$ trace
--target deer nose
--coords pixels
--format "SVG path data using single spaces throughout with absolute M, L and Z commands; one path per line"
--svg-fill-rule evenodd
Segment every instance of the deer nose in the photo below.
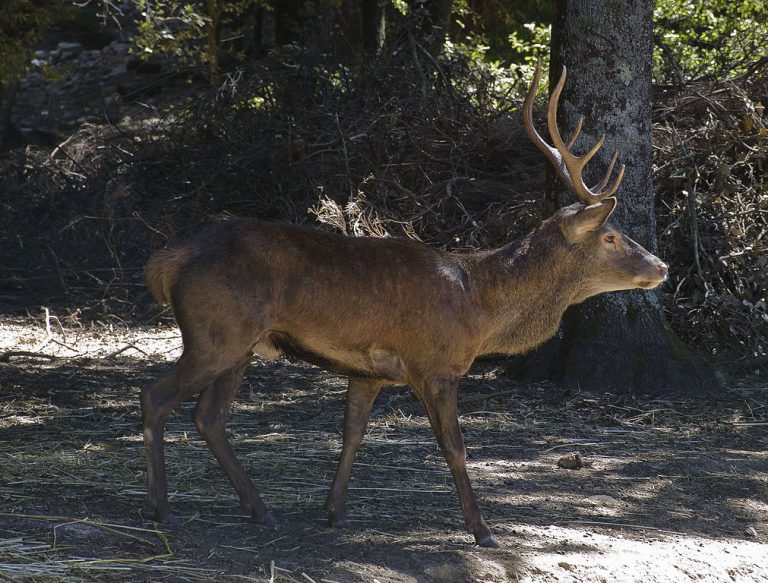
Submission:
M 660 274 L 663 279 L 666 279 L 668 274 L 668 267 L 665 263 L 661 262 L 657 265 Z

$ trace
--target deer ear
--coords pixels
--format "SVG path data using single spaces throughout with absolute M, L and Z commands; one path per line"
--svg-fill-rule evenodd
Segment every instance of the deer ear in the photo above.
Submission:
M 617 199 L 614 197 L 610 197 L 592 205 L 586 206 L 571 214 L 566 215 L 563 219 L 562 227 L 564 232 L 569 239 L 574 239 L 579 237 L 588 232 L 599 229 L 607 220 L 617 205 Z

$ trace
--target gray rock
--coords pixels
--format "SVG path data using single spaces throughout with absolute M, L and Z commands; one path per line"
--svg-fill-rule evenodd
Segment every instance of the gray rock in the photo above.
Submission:
M 113 52 L 117 55 L 126 56 L 130 51 L 131 45 L 123 42 L 113 41 L 110 46 Z
M 123 75 L 127 73 L 127 67 L 125 63 L 121 63 L 112 69 L 112 75 L 115 76 Z
M 71 59 L 76 57 L 80 55 L 83 51 L 83 47 L 80 43 L 72 42 L 60 42 L 57 47 L 55 52 L 59 52 L 58 53 L 60 59 Z

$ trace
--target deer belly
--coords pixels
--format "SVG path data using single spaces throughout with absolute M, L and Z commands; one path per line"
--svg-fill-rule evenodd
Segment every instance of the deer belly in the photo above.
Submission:
M 297 339 L 285 333 L 272 331 L 260 339 L 252 348 L 253 353 L 267 359 L 274 360 L 282 357 L 304 361 L 330 371 L 345 375 L 388 380 L 394 383 L 404 382 L 405 368 L 402 358 L 392 351 L 373 348 L 365 350 L 359 350 L 338 348 L 324 342 L 315 340 Z

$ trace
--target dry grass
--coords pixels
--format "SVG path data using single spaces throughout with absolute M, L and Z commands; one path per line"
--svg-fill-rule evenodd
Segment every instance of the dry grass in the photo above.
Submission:
M 279 520 L 276 530 L 255 526 L 237 511 L 237 498 L 190 421 L 191 403 L 170 418 L 165 441 L 171 503 L 184 522 L 178 530 L 148 523 L 138 516 L 146 485 L 137 392 L 158 375 L 168 357 L 178 352 L 179 338 L 165 330 L 65 331 L 67 342 L 55 327 L 43 351 L 56 361 L 20 356 L 0 365 L 0 498 L 0 577 L 14 581 L 161 580 L 339 581 L 408 580 L 406 574 L 442 582 L 445 569 L 471 578 L 489 570 L 488 582 L 525 578 L 546 562 L 552 542 L 594 535 L 606 557 L 626 538 L 640 545 L 661 541 L 673 561 L 691 540 L 728 549 L 733 569 L 753 569 L 746 553 L 767 536 L 768 506 L 760 502 L 768 492 L 767 392 L 759 387 L 730 390 L 719 404 L 686 398 L 657 400 L 555 394 L 551 388 L 510 385 L 492 362 L 478 366 L 465 382 L 460 407 L 473 482 L 490 525 L 508 550 L 492 555 L 477 554 L 464 531 L 453 484 L 419 404 L 406 389 L 387 389 L 377 401 L 366 439 L 355 464 L 349 501 L 353 529 L 342 533 L 326 528 L 322 507 L 339 454 L 344 380 L 314 368 L 286 363 L 254 363 L 236 402 L 229 426 L 233 446 Z M 5 325 L 1 351 L 20 347 L 7 340 L 7 332 L 31 349 L 47 338 L 46 326 Z M 576 451 L 587 464 L 579 471 L 558 469 L 557 460 Z

